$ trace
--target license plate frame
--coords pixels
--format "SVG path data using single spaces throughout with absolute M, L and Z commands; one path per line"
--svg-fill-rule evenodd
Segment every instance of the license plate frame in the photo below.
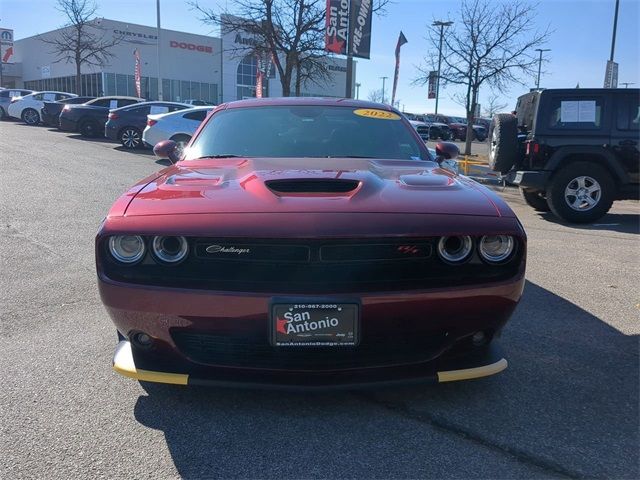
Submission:
M 361 303 L 356 300 L 335 299 L 283 298 L 273 298 L 269 306 L 269 337 L 272 346 L 280 348 L 350 348 L 357 347 L 360 341 L 360 323 Z

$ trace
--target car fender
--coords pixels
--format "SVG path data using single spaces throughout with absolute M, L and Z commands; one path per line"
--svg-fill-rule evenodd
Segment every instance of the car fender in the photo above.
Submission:
M 549 159 L 543 170 L 554 171 L 560 168 L 566 157 L 571 156 L 581 155 L 597 156 L 603 159 L 605 165 L 619 183 L 626 184 L 631 181 L 628 174 L 613 154 L 605 149 L 600 147 L 578 146 L 562 147 L 555 151 Z

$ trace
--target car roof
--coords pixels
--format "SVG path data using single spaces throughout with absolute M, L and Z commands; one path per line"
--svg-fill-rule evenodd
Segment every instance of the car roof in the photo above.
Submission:
M 315 97 L 270 97 L 268 98 L 255 98 L 235 101 L 224 104 L 226 108 L 241 108 L 261 106 L 292 106 L 296 105 L 303 106 L 329 106 L 359 108 L 367 108 L 391 111 L 398 111 L 387 105 L 369 101 L 341 98 Z
M 194 107 L 189 105 L 190 108 L 188 108 L 171 112 L 155 114 L 148 115 L 148 118 L 161 119 L 166 117 L 170 117 L 178 115 L 182 115 L 193 112 L 198 111 L 208 111 L 212 110 L 217 107 L 212 105 L 210 106 L 198 106 Z
M 113 99 L 116 99 L 121 100 L 119 99 L 130 100 L 140 100 L 144 101 L 144 99 L 139 97 L 127 96 L 104 96 L 100 97 L 94 98 L 94 100 Z
M 73 93 L 60 91 L 55 91 L 45 90 L 43 91 L 33 91 L 29 94 L 27 95 L 43 94 L 47 94 L 51 93 L 58 94 L 63 94 L 73 96 L 78 96 L 78 95 Z M 27 96 L 26 94 L 25 97 Z
M 179 102 L 166 101 L 162 101 L 158 100 L 159 101 L 149 101 L 141 102 L 134 104 L 128 105 L 110 110 L 114 112 L 118 111 L 122 111 L 130 109 L 142 107 L 146 105 L 174 105 L 183 106 L 189 108 L 194 107 L 191 105 Z

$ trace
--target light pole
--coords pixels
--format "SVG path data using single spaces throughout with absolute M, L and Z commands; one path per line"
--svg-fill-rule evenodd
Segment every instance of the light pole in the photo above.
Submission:
M 628 88 L 629 85 L 633 85 L 636 83 L 632 82 L 620 82 L 621 85 L 624 85 L 625 88 Z
M 160 0 L 156 0 L 157 18 L 157 65 L 157 79 L 158 85 L 157 89 L 158 95 L 158 100 L 163 100 L 162 80 L 161 75 L 160 44 L 161 46 L 160 38 L 161 34 L 160 30 L 161 26 L 160 15 Z
M 359 89 L 361 85 L 360 83 L 355 83 L 356 93 L 356 99 L 359 99 Z
M 434 21 L 431 26 L 440 27 L 439 51 L 438 60 L 438 68 L 436 80 L 436 93 L 435 114 L 439 113 L 438 112 L 439 92 L 440 75 L 442 56 L 443 35 L 444 27 L 452 26 L 454 22 L 450 21 Z
M 552 49 L 541 49 L 539 48 L 534 51 L 540 52 L 539 53 L 539 61 L 537 77 L 536 85 L 536 89 L 539 89 L 540 82 L 541 68 L 541 67 L 543 52 L 549 51 Z
M 388 78 L 387 76 L 379 77 L 381 80 L 382 78 L 382 98 L 381 103 L 385 103 L 385 83 Z
M 619 6 L 619 0 L 616 0 L 614 18 L 614 22 L 612 36 L 611 52 L 610 57 L 610 61 L 613 62 L 614 57 L 615 43 L 616 37 L 617 25 Z

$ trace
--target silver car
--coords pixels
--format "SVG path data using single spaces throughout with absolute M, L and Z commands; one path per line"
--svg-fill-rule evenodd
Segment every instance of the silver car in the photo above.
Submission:
M 147 126 L 143 133 L 143 142 L 151 147 L 155 146 L 158 142 L 169 139 L 175 141 L 178 145 L 180 153 L 188 143 L 195 132 L 208 113 L 216 107 L 214 106 L 201 106 L 192 108 L 168 113 L 149 115 L 147 117 Z
M 8 107 L 11 102 L 13 98 L 21 97 L 35 92 L 33 90 L 23 89 L 18 88 L 16 89 L 9 88 L 7 89 L 0 90 L 0 119 L 3 119 L 7 117 Z

